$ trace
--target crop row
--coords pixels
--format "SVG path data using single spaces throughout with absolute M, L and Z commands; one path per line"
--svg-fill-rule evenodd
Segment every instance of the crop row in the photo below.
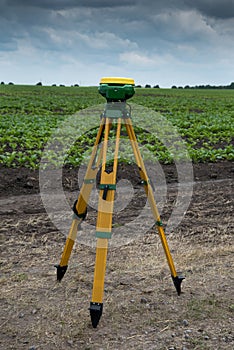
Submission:
M 104 106 L 105 101 L 98 93 L 96 87 L 70 87 L 14 86 L 0 85 L 0 163 L 8 167 L 17 167 L 22 166 L 32 168 L 39 168 L 41 157 L 45 155 L 44 147 L 52 135 L 57 135 L 56 146 L 48 151 L 47 158 L 55 165 L 61 161 L 70 166 L 76 166 L 80 164 L 94 143 L 97 127 L 90 127 L 88 131 L 81 133 L 82 125 L 89 124 L 89 118 L 85 115 L 93 112 L 93 118 L 96 118 L 96 126 L 99 122 L 100 111 Z M 131 100 L 134 106 L 139 106 L 139 110 L 149 125 L 148 132 L 142 123 L 134 123 L 139 143 L 148 149 L 150 156 L 164 163 L 171 163 L 176 157 L 183 160 L 184 153 L 175 152 L 167 146 L 167 142 L 162 141 L 163 136 L 170 138 L 169 128 L 174 129 L 181 138 L 178 142 L 182 142 L 193 162 L 213 162 L 223 160 L 234 160 L 233 138 L 234 132 L 234 95 L 232 90 L 216 90 L 136 89 L 136 94 Z M 68 138 L 55 133 L 68 120 L 73 118 L 75 122 L 73 130 L 70 130 L 73 141 L 68 148 L 66 144 L 70 142 L 68 133 Z M 131 150 L 125 143 L 120 156 L 122 161 L 131 159 Z M 154 126 L 162 123 L 159 116 L 163 116 L 170 126 L 160 125 L 160 130 Z M 62 151 L 60 155 L 58 151 L 59 147 Z M 163 132 L 164 136 L 156 135 Z M 64 148 L 66 148 L 66 153 L 64 156 Z M 150 133 L 151 129 L 157 130 Z M 77 138 L 73 135 L 77 132 Z M 175 147 L 180 148 L 178 143 Z

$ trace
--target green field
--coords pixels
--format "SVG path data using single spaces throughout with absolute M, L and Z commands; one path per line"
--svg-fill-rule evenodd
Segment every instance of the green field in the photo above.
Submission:
M 43 150 L 53 131 L 61 122 L 78 111 L 105 102 L 103 98 L 98 94 L 97 87 L 61 87 L 0 85 L 0 164 L 9 167 L 26 167 L 34 169 L 38 169 Z M 186 144 L 189 155 L 193 162 L 214 162 L 234 159 L 234 148 L 233 144 L 234 128 L 234 90 L 161 89 L 147 88 L 137 88 L 135 96 L 130 100 L 135 104 L 146 107 L 161 114 L 176 127 L 178 132 Z M 137 129 L 137 135 L 140 143 L 144 143 L 151 153 L 162 163 L 170 163 L 174 161 L 169 150 L 150 134 L 141 129 Z M 71 149 L 64 163 L 73 166 L 79 165 L 82 159 L 82 153 L 86 145 L 92 145 L 96 134 L 95 129 L 93 132 L 83 135 Z

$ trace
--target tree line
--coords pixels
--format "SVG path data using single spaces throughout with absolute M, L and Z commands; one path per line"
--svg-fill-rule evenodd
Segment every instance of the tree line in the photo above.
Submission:
M 218 85 L 220 86 L 212 85 L 199 85 L 193 86 L 185 85 L 184 87 L 182 86 L 178 86 L 174 85 L 170 88 L 175 89 L 234 89 L 234 82 L 233 82 L 229 85 Z M 160 88 L 160 86 L 158 85 L 151 86 L 150 84 L 147 84 L 143 87 L 146 88 Z M 136 88 L 142 88 L 142 86 L 140 85 L 136 85 Z

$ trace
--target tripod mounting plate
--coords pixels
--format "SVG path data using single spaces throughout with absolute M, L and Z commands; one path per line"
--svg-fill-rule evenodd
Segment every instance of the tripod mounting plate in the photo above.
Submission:
M 135 92 L 134 87 L 134 80 L 130 78 L 107 77 L 106 77 L 100 80 L 100 85 L 98 90 L 101 95 L 106 98 L 107 102 L 121 102 L 125 101 L 133 96 Z

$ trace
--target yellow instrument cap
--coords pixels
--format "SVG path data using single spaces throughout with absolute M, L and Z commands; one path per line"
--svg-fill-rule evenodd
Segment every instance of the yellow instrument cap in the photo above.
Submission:
M 118 84 L 129 85 L 133 85 L 135 84 L 134 79 L 129 78 L 115 77 L 105 77 L 100 80 L 100 84 L 115 84 L 113 83 Z

